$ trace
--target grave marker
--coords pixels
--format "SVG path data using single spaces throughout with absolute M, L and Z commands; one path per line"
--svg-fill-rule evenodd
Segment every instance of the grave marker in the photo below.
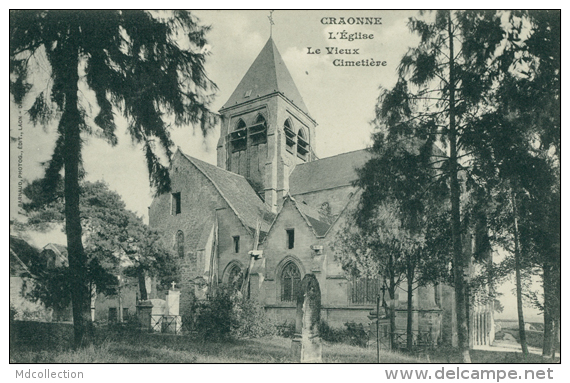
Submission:
M 292 342 L 292 352 L 294 361 L 304 363 L 318 363 L 322 362 L 322 345 L 318 328 L 320 320 L 321 302 L 321 294 L 318 281 L 314 274 L 306 274 L 302 281 L 300 290 L 297 295 L 296 332 L 295 337 Z

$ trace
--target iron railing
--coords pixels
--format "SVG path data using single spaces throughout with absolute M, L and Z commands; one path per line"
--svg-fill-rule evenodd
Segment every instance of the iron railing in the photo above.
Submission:
M 182 332 L 182 323 L 180 315 L 170 315 L 152 314 L 151 317 L 151 330 L 154 332 L 168 333 L 179 334 Z
M 438 342 L 432 331 L 422 331 L 414 330 L 412 333 L 412 347 L 415 349 L 432 349 L 436 347 Z M 396 331 L 394 334 L 394 349 L 403 349 L 407 348 L 407 332 L 403 331 Z M 378 340 L 382 347 L 388 349 L 390 348 L 390 331 L 383 326 L 380 326 Z M 369 333 L 369 346 L 376 343 L 377 336 L 375 323 L 374 323 Z

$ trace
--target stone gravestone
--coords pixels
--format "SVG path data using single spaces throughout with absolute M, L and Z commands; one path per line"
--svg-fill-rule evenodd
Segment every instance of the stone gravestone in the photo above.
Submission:
M 166 297 L 166 310 L 165 315 L 178 316 L 179 314 L 180 291 L 169 290 L 168 294 Z
M 300 290 L 297 296 L 296 329 L 296 333 L 292 343 L 292 353 L 295 362 L 308 363 L 318 363 L 322 362 L 322 345 L 318 328 L 320 320 L 321 302 L 321 296 L 319 284 L 314 274 L 306 274 L 302 281 Z
M 152 313 L 153 303 L 147 300 L 148 301 L 140 301 L 137 306 L 137 313 L 139 320 L 141 330 L 146 331 L 150 331 L 152 327 L 151 326 L 152 316 L 151 318 Z
M 151 299 L 149 300 L 152 304 L 151 321 L 151 330 L 157 332 L 162 332 L 162 317 L 165 311 L 165 300 L 159 299 Z

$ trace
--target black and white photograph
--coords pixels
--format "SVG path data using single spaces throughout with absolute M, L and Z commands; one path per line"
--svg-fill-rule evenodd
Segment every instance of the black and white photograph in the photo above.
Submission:
M 155 364 L 182 364 L 176 372 L 191 371 L 186 364 L 274 364 L 287 363 L 362 364 L 380 380 L 469 379 L 498 382 L 511 379 L 564 381 L 561 360 L 561 10 L 15 10 L 9 13 L 9 187 L 10 191 L 9 266 L 9 379 L 84 379 L 96 381 L 114 371 L 110 364 L 138 364 L 134 379 L 146 381 L 168 378 Z M 354 370 L 344 368 L 337 378 L 354 379 Z

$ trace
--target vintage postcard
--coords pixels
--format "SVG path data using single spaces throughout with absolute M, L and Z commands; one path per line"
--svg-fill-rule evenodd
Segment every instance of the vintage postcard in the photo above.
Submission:
M 529 379 L 561 376 L 560 364 L 560 11 L 270 10 L 127 11 L 13 11 L 10 15 L 10 358 L 17 378 L 92 378 L 109 372 L 84 365 L 60 366 L 56 363 L 336 363 L 433 364 L 437 368 L 376 371 L 382 378 L 402 380 L 420 371 L 424 379 Z M 509 363 L 496 371 L 456 368 L 449 363 Z M 519 368 L 516 363 L 555 363 Z M 156 376 L 156 367 L 137 377 Z M 51 363 L 41 370 L 27 363 Z

